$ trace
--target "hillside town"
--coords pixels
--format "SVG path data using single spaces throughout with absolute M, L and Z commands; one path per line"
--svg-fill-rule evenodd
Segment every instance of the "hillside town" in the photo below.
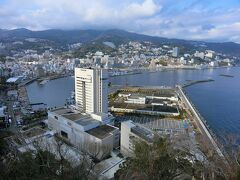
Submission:
M 238 58 L 220 53 L 211 50 L 195 51 L 191 51 L 191 53 L 183 48 L 167 45 L 158 46 L 148 42 L 143 42 L 131 41 L 128 43 L 122 44 L 117 47 L 109 41 L 106 46 L 112 49 L 112 52 L 102 52 L 100 51 L 88 52 L 81 58 L 77 57 L 76 52 L 82 45 L 81 43 L 73 44 L 68 46 L 69 50 L 59 53 L 57 50 L 50 48 L 41 53 L 36 50 L 31 49 L 15 51 L 14 54 L 7 56 L 2 56 L 0 64 L 0 73 L 1 77 L 13 77 L 22 76 L 22 78 L 27 79 L 39 77 L 45 77 L 53 75 L 73 75 L 74 67 L 101 67 L 109 69 L 110 76 L 121 75 L 131 73 L 136 73 L 148 70 L 153 71 L 165 69 L 173 69 L 177 68 L 188 69 L 197 69 L 233 66 L 239 63 Z M 1 48 L 4 48 L 3 43 Z
M 112 86 L 109 80 L 110 77 L 164 71 L 171 71 L 179 69 L 195 70 L 232 67 L 238 65 L 239 61 L 237 57 L 224 54 L 209 50 L 195 51 L 169 45 L 157 45 L 150 42 L 131 41 L 117 46 L 111 42 L 104 42 L 104 48 L 99 50 L 95 48 L 91 51 L 81 52 L 82 43 L 72 44 L 62 51 L 51 48 L 41 53 L 37 50 L 30 49 L 15 51 L 7 56 L 1 56 L 0 68 L 1 84 L 0 125 L 3 132 L 2 138 L 4 146 L 8 151 L 4 161 L 7 161 L 7 156 L 14 156 L 15 152 L 23 154 L 43 151 L 54 155 L 54 161 L 60 161 L 60 167 L 73 168 L 74 171 L 83 166 L 79 175 L 91 180 L 97 177 L 101 179 L 113 179 L 123 175 L 124 165 L 136 155 L 137 141 L 151 147 L 161 139 L 167 139 L 170 143 L 173 150 L 190 153 L 186 156 L 179 156 L 175 159 L 193 158 L 194 162 L 190 161 L 185 162 L 185 166 L 194 169 L 193 165 L 201 164 L 201 168 L 207 169 L 210 165 L 210 157 L 214 167 L 219 166 L 220 169 L 208 172 L 204 170 L 197 174 L 189 174 L 185 171 L 180 175 L 188 178 L 193 177 L 210 176 L 222 177 L 222 171 L 231 171 L 225 152 L 217 138 L 211 130 L 207 122 L 201 116 L 189 100 L 183 88 L 192 84 L 215 81 L 211 79 L 190 80 L 185 84 L 169 87 L 165 86 L 149 87 L 119 86 Z M 68 101 L 62 106 L 51 107 L 41 102 L 37 103 L 30 102 L 26 86 L 34 82 L 38 82 L 39 87 L 43 87 L 49 81 L 65 77 L 74 77 L 75 89 Z M 0 48 L 5 48 L 3 43 Z
M 204 167 L 208 167 L 208 156 L 214 159 L 214 163 L 222 163 L 221 168 L 225 171 L 229 166 L 228 162 L 225 162 L 225 157 L 215 137 L 189 101 L 184 92 L 180 86 L 173 88 L 165 87 L 151 88 L 127 87 L 118 89 L 109 94 L 109 84 L 108 82 L 109 74 L 108 70 L 99 67 L 83 68 L 74 68 L 75 86 L 75 102 L 61 107 L 49 108 L 43 107 L 35 110 L 28 104 L 24 94 L 24 82 L 28 81 L 11 78 L 7 80 L 10 89 L 7 98 L 3 98 L 5 105 L 1 107 L 1 124 L 3 129 L 8 130 L 11 135 L 7 135 L 4 139 L 7 147 L 12 150 L 8 152 L 8 156 L 13 156 L 13 152 L 22 153 L 45 151 L 54 155 L 56 161 L 61 160 L 60 166 L 65 167 L 65 160 L 73 168 L 80 168 L 84 162 L 84 177 L 89 178 L 97 177 L 101 179 L 105 178 L 110 179 L 118 176 L 123 164 L 128 162 L 128 157 L 134 157 L 136 142 L 145 143 L 150 146 L 156 142 L 156 138 L 166 138 L 173 143 L 173 149 L 190 153 L 188 157 L 194 158 L 194 162 L 200 162 Z M 188 177 L 195 176 L 184 171 L 181 175 Z M 221 173 L 214 171 L 215 176 L 222 177 Z M 180 156 L 177 158 L 185 158 Z M 216 154 L 213 156 L 209 154 Z M 209 173 L 204 171 L 202 173 Z

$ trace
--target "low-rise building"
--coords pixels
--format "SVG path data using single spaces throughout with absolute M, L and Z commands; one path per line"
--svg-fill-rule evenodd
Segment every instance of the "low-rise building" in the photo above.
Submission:
M 215 57 L 215 52 L 211 50 L 206 50 L 205 58 L 206 57 L 211 59 Z
M 23 78 L 23 76 L 19 76 L 15 77 L 12 77 L 8 79 L 7 80 L 6 82 L 8 83 L 17 84 L 21 82 Z
M 7 107 L 6 106 L 2 106 L 1 108 L 0 106 L 0 123 L 2 121 L 3 122 L 6 118 L 6 109 Z
M 127 97 L 131 96 L 131 93 L 125 92 L 121 92 L 117 95 L 120 97 Z
M 152 131 L 144 127 L 139 124 L 136 124 L 129 120 L 121 123 L 121 148 L 121 153 L 126 156 L 132 156 L 134 151 L 134 143 L 137 141 L 144 141 L 148 143 L 152 143 L 154 135 Z
M 132 96 L 128 96 L 127 101 L 126 99 L 125 103 L 140 104 L 145 104 L 146 102 L 146 97 L 144 96 L 134 95 L 130 95 Z
M 111 118 L 106 114 L 102 113 L 92 114 L 81 113 L 78 111 L 68 108 L 59 108 L 48 112 L 48 127 L 53 130 L 54 130 L 63 138 L 81 150 L 86 152 L 93 156 L 98 156 L 96 157 L 100 159 L 104 157 L 109 155 L 111 151 L 119 146 L 119 129 L 111 125 L 105 124 L 107 118 Z
M 218 66 L 218 61 L 212 61 L 208 64 L 212 67 L 214 67 Z
M 178 101 L 178 97 L 175 95 L 168 94 L 170 95 L 167 94 L 166 94 L 159 96 L 160 95 L 156 96 L 152 95 L 153 96 L 146 96 L 147 99 L 157 99 L 168 100 L 176 102 Z

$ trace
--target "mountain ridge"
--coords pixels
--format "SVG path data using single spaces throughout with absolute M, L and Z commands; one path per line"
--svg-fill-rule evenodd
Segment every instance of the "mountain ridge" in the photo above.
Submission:
M 27 38 L 36 38 L 49 40 L 59 44 L 70 44 L 77 43 L 82 42 L 80 43 L 99 42 L 110 41 L 117 45 L 127 42 L 132 41 L 147 41 L 151 42 L 155 44 L 164 44 L 176 46 L 182 46 L 196 50 L 200 49 L 204 49 L 203 47 L 222 53 L 235 56 L 240 56 L 240 44 L 233 42 L 211 42 L 192 40 L 188 40 L 172 38 L 168 38 L 156 36 L 152 36 L 130 32 L 124 30 L 118 29 L 96 30 L 91 29 L 83 30 L 73 30 L 51 29 L 39 31 L 34 31 L 24 28 L 18 28 L 20 29 L 6 30 L 0 29 L 0 41 L 14 41 L 23 40 Z

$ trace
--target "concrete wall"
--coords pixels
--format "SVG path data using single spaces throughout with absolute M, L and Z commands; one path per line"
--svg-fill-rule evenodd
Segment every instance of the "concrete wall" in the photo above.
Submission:
M 140 104 L 145 104 L 146 102 L 146 98 L 144 97 L 141 97 L 137 98 L 128 98 L 128 100 L 124 102 L 127 103 Z
M 111 111 L 116 112 L 122 112 L 135 113 L 144 114 L 159 115 L 174 116 L 179 116 L 180 114 L 179 112 L 177 113 L 166 112 L 154 111 L 141 110 L 131 109 L 121 108 L 117 108 L 111 107 Z
M 48 120 L 48 125 L 49 129 L 55 130 L 61 137 L 61 131 L 64 131 L 68 136 L 67 138 L 63 137 L 64 138 L 76 147 L 85 152 L 100 159 L 109 155 L 113 149 L 119 146 L 119 129 L 116 128 L 116 130 L 112 132 L 109 136 L 103 139 L 100 139 L 87 133 L 88 132 L 84 132 L 84 128 L 77 124 L 73 122 L 69 121 L 62 117 L 57 115 L 54 113 L 49 113 Z
M 132 150 L 130 148 L 131 145 L 130 138 L 129 138 L 132 133 L 131 132 L 131 128 L 135 126 L 130 122 L 132 121 L 127 121 L 122 123 L 121 124 L 121 136 L 120 140 L 121 138 L 120 147 L 121 153 L 125 156 L 131 156 L 132 154 Z

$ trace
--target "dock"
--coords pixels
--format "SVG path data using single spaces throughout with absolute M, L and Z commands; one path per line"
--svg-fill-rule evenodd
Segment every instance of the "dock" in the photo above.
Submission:
M 45 84 L 50 80 L 46 79 L 42 81 L 38 84 L 43 85 Z

